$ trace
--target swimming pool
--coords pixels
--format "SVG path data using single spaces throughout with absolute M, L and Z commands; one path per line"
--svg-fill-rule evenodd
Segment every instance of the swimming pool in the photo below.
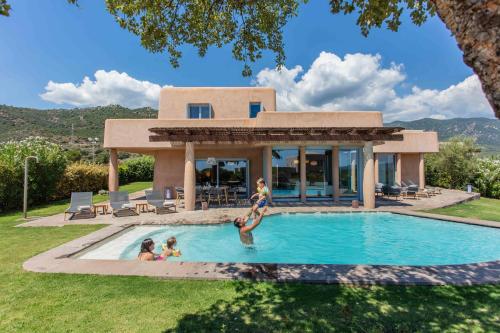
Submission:
M 80 255 L 80 259 L 116 259 L 131 260 L 136 258 L 143 238 L 151 237 L 157 245 L 156 251 L 160 252 L 161 245 L 168 237 L 175 236 L 183 256 L 176 258 L 169 258 L 168 261 L 199 262 L 293 263 L 298 264 L 346 264 L 431 265 L 460 264 L 500 260 L 500 229 L 442 221 L 384 212 L 385 213 L 313 213 L 279 214 L 268 216 L 254 232 L 254 246 L 246 247 L 241 244 L 236 228 L 232 224 L 210 225 L 183 225 L 139 226 L 132 227 L 110 240 L 104 242 Z

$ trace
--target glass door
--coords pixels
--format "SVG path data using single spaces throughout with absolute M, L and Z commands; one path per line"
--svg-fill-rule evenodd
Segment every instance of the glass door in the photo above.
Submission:
M 307 198 L 318 198 L 331 197 L 333 188 L 332 183 L 332 150 L 313 147 L 306 149 L 306 194 Z
M 378 166 L 378 174 L 379 182 L 383 184 L 391 186 L 395 184 L 395 178 L 396 160 L 394 154 L 377 154 Z
M 248 196 L 248 161 L 246 160 L 235 159 L 229 160 L 224 159 L 210 160 L 196 160 L 196 186 L 209 187 L 209 186 L 216 187 L 226 186 L 231 190 L 242 196 Z
M 340 196 L 347 197 L 358 197 L 359 191 L 358 177 L 359 173 L 358 169 L 359 165 L 359 149 L 355 148 L 351 149 L 339 149 L 339 186 Z
M 295 148 L 274 148 L 272 152 L 272 192 L 273 198 L 298 198 L 300 195 L 300 173 L 299 150 L 296 146 Z

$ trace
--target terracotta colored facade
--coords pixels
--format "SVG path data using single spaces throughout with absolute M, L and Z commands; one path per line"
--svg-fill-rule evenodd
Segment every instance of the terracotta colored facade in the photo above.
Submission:
M 237 196 L 245 197 L 255 190 L 255 179 L 264 176 L 275 200 L 361 200 L 366 207 L 375 207 L 374 186 L 382 177 L 390 182 L 414 182 L 424 187 L 424 153 L 437 152 L 439 148 L 436 132 L 403 131 L 393 136 L 385 135 L 383 140 L 375 134 L 368 139 L 361 139 L 358 132 L 375 133 L 384 128 L 381 112 L 318 112 L 276 111 L 276 94 L 273 88 L 165 88 L 161 90 L 158 119 L 108 119 L 105 124 L 104 147 L 111 151 L 109 189 L 114 190 L 118 189 L 117 174 L 117 150 L 153 155 L 155 159 L 154 188 L 161 191 L 183 186 L 186 193 L 185 209 L 194 209 L 196 186 L 222 186 L 234 188 Z M 249 129 L 269 129 L 292 134 L 295 129 L 310 130 L 308 139 L 303 141 L 293 140 L 293 136 L 287 136 L 289 141 L 277 138 L 264 141 L 233 142 L 219 139 L 211 141 L 209 128 L 224 129 L 240 128 Z M 197 143 L 186 138 L 183 142 L 171 141 L 152 141 L 150 137 L 154 128 L 194 130 L 207 129 L 207 138 Z M 314 128 L 342 131 L 342 140 L 315 140 Z

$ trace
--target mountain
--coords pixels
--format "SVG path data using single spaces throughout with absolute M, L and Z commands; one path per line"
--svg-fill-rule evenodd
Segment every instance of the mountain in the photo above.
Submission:
M 439 141 L 445 141 L 454 136 L 462 135 L 475 137 L 478 143 L 482 148 L 484 154 L 500 154 L 500 120 L 496 119 L 482 118 L 457 118 L 442 120 L 427 118 L 411 121 L 395 121 L 384 125 L 390 126 L 400 126 L 409 129 L 414 129 L 438 132 Z
M 102 141 L 104 124 L 106 119 L 111 118 L 121 119 L 126 118 L 140 119 L 157 117 L 157 110 L 150 108 L 129 109 L 118 105 L 113 105 L 102 107 L 81 108 L 69 109 L 56 109 L 44 110 L 0 105 L 0 142 L 14 139 L 18 140 L 30 136 L 42 136 L 47 137 L 56 142 L 64 144 L 72 141 L 72 125 L 73 127 L 73 142 L 84 142 L 90 137 L 97 137 Z
M 15 139 L 20 139 L 30 136 L 43 136 L 63 144 L 72 142 L 84 145 L 88 144 L 87 137 L 97 137 L 102 141 L 104 121 L 109 118 L 121 119 L 126 118 L 141 119 L 157 117 L 157 110 L 149 108 L 130 109 L 116 105 L 101 107 L 78 108 L 72 109 L 56 109 L 44 110 L 0 105 L 0 142 Z M 484 118 L 457 118 L 446 120 L 439 120 L 427 118 L 411 121 L 395 121 L 385 125 L 390 126 L 399 126 L 409 129 L 417 129 L 438 132 L 440 141 L 445 141 L 454 136 L 461 135 L 473 136 L 486 154 L 500 154 L 500 120 Z M 72 135 L 72 124 L 73 126 L 73 138 Z

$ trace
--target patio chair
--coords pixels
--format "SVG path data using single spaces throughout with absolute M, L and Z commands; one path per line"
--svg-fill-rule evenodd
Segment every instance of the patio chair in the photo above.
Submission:
M 110 204 L 112 215 L 117 217 L 126 216 L 138 215 L 134 205 L 130 203 L 129 196 L 128 192 L 124 191 L 110 191 L 109 194 Z
M 208 191 L 208 199 L 207 201 L 209 206 L 211 202 L 212 201 L 217 201 L 220 207 L 222 199 L 222 197 L 220 189 L 215 187 L 211 187 Z
M 404 197 L 407 198 L 410 196 L 411 196 L 415 199 L 418 199 L 417 194 L 419 191 L 419 190 L 418 186 L 414 185 L 409 185 L 411 186 L 407 186 L 404 195 Z
M 182 187 L 175 187 L 176 195 L 176 206 L 180 207 L 179 206 L 182 199 L 183 200 L 185 199 L 184 194 L 184 188 Z
M 176 206 L 173 202 L 169 201 L 166 201 L 163 197 L 160 191 L 148 190 L 145 191 L 147 203 L 155 208 L 154 209 L 154 210 L 156 214 L 169 213 L 175 213 L 176 211 Z
M 397 201 L 399 198 L 402 194 L 403 189 L 400 186 L 396 185 L 384 185 L 383 189 L 383 193 L 388 197 L 395 196 Z
M 72 215 L 68 218 L 71 220 L 75 217 L 82 218 L 92 218 L 96 216 L 93 204 L 92 195 L 94 194 L 91 192 L 71 192 L 71 199 L 70 206 L 64 213 L 64 220 L 66 220 L 67 213 Z
M 381 195 L 383 196 L 384 194 L 383 190 L 384 184 L 382 183 L 376 183 L 375 186 L 375 194 L 376 196 Z

